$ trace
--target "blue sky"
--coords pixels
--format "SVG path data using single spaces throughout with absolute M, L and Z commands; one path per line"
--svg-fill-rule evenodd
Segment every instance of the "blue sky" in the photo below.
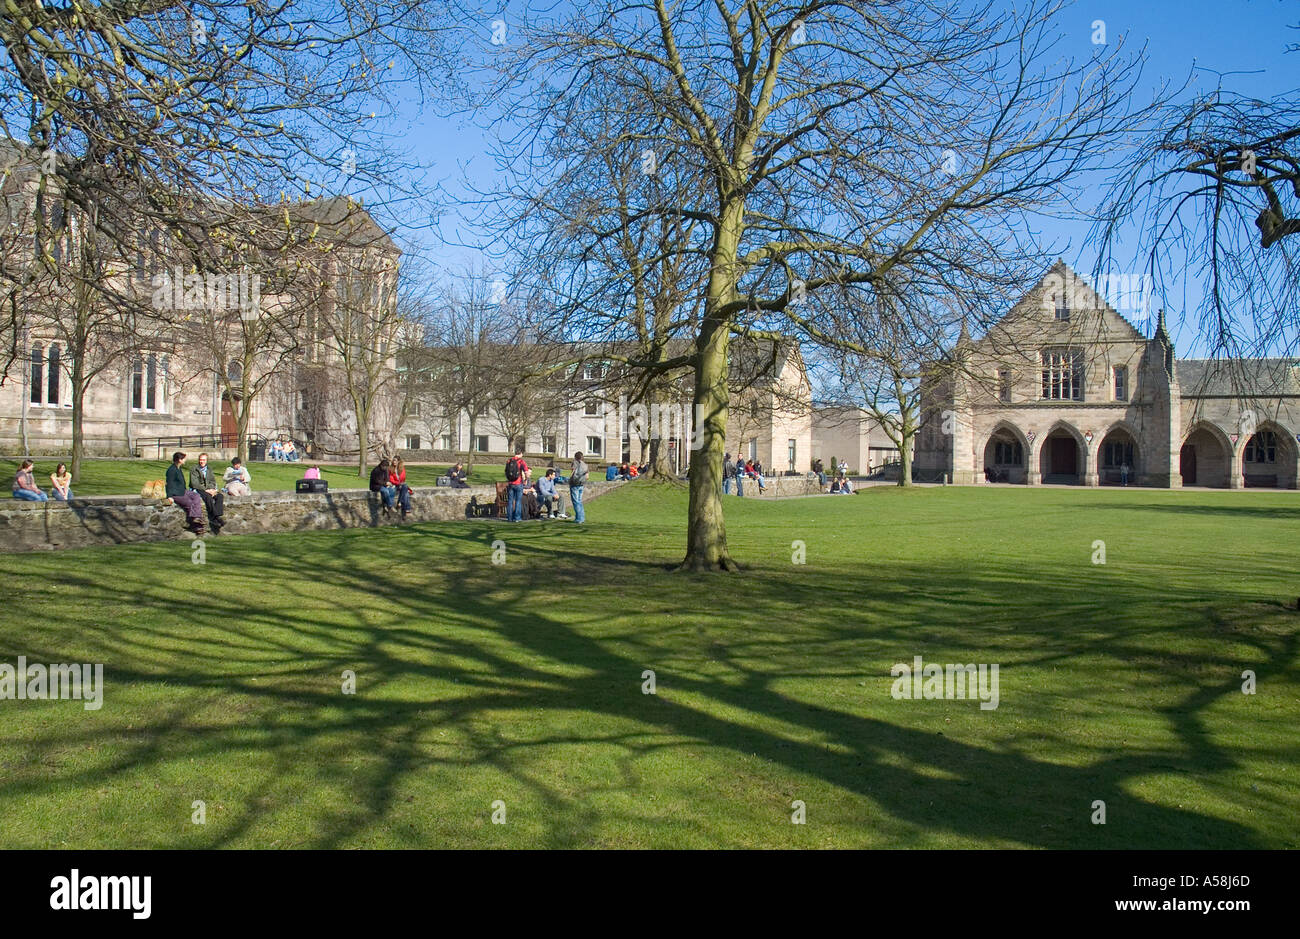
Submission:
M 1107 41 L 1114 43 L 1124 34 L 1127 49 L 1147 45 L 1144 81 L 1153 87 L 1165 78 L 1179 83 L 1195 68 L 1196 88 L 1213 89 L 1222 73 L 1224 86 L 1240 94 L 1268 98 L 1300 89 L 1300 53 L 1285 53 L 1286 44 L 1300 42 L 1300 1 L 1290 0 L 1083 0 L 1066 8 L 1058 21 L 1065 40 L 1060 52 L 1082 58 L 1092 53 L 1095 20 L 1104 21 Z M 481 188 L 491 186 L 494 170 L 481 133 L 469 117 L 441 117 L 429 112 L 418 114 L 411 108 L 399 129 L 412 154 L 428 167 L 428 177 L 443 182 L 453 194 L 467 192 L 460 181 L 467 179 Z M 454 243 L 477 244 L 482 236 L 455 205 L 446 205 L 440 233 L 428 229 L 399 231 L 399 240 L 420 242 L 451 276 L 469 263 L 482 263 L 477 252 Z M 1062 257 L 1082 273 L 1090 270 L 1094 255 L 1087 241 L 1087 225 L 1048 221 L 1043 226 L 1044 241 L 1063 241 Z M 1155 299 L 1152 306 L 1166 306 L 1180 352 L 1195 349 L 1195 322 L 1181 323 L 1182 311 L 1193 312 L 1201 294 L 1198 285 L 1185 279 L 1179 294 Z M 1141 316 L 1132 316 L 1139 329 L 1147 325 Z M 484 19 L 484 34 L 490 29 L 490 19 Z M 1077 37 L 1078 49 L 1069 48 Z M 1091 190 L 1097 201 L 1101 191 Z

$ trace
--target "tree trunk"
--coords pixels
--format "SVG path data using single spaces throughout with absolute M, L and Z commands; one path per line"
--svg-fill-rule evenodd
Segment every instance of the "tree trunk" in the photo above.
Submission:
M 367 462 L 369 445 L 368 424 L 368 414 L 363 416 L 359 407 L 356 413 L 358 424 L 359 457 L 358 474 L 359 478 L 365 478 L 367 474 Z
M 721 482 L 728 408 L 727 357 L 729 335 L 726 323 L 714 322 L 701 337 L 699 356 L 696 364 L 694 402 L 697 414 L 702 416 L 702 426 L 697 431 L 700 435 L 701 447 L 693 453 L 690 463 L 687 553 L 679 569 L 693 571 L 716 570 L 737 571 L 738 567 L 728 553 L 722 503 Z
M 69 470 L 74 484 L 80 481 L 80 472 L 84 448 L 84 400 L 86 391 L 85 368 L 81 354 L 74 358 L 72 369 L 72 440 Z
M 899 487 L 909 487 L 913 486 L 911 467 L 912 461 L 911 444 L 915 431 L 904 428 L 900 449 L 900 475 L 898 483 Z

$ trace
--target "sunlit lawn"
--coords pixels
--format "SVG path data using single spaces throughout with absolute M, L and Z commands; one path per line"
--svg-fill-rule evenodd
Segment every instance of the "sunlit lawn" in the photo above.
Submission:
M 472 522 L 210 540 L 202 567 L 184 542 L 0 557 L 0 662 L 103 662 L 107 685 L 103 709 L 86 712 L 77 701 L 0 701 L 0 845 L 102 847 L 1300 847 L 1300 493 L 942 489 L 783 500 L 727 499 L 729 537 L 743 574 L 694 576 L 669 571 L 682 554 L 685 494 L 647 482 L 591 502 L 588 524 Z M 1000 707 L 985 711 L 973 700 L 894 701 L 890 665 L 924 661 L 1000 664 Z M 792 801 L 806 803 L 807 825 L 791 825 Z M 1094 800 L 1106 802 L 1107 824 L 1091 824 Z M 1258 693 L 1241 693 L 1245 669 L 1257 674 Z M 356 694 L 341 693 L 343 671 L 356 672 Z M 194 800 L 206 802 L 206 825 L 192 824 Z M 658 694 L 643 694 L 643 671 L 654 670 Z M 506 824 L 491 824 L 494 801 L 505 803 Z M 495 539 L 505 541 L 505 565 L 492 564 Z M 806 564 L 791 563 L 796 540 L 806 543 Z M 1093 564 L 1095 540 L 1105 541 L 1106 564 Z

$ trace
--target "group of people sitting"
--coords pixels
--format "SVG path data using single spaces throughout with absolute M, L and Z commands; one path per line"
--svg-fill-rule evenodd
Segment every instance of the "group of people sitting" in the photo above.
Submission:
M 527 519 L 567 519 L 564 509 L 562 497 L 556 487 L 557 483 L 570 482 L 571 498 L 575 492 L 572 482 L 559 475 L 553 466 L 547 468 L 541 477 L 533 479 L 531 469 L 524 458 L 522 450 L 517 449 L 513 457 L 508 460 L 505 467 L 507 506 L 506 521 L 517 522 Z M 575 459 L 575 469 L 581 462 L 581 453 Z M 580 485 L 579 494 L 575 500 L 575 510 L 580 501 Z M 582 474 L 585 481 L 586 467 L 583 463 Z
M 166 472 L 165 489 L 168 504 L 177 504 L 186 511 L 189 530 L 199 536 L 205 533 L 204 525 L 205 515 L 213 534 L 218 534 L 224 525 L 224 500 L 226 495 L 243 496 L 251 494 L 251 474 L 238 456 L 232 459 L 219 484 L 205 452 L 198 455 L 197 462 L 190 470 L 187 481 L 183 468 L 188 458 L 184 452 L 178 451 L 173 454 L 172 463 Z
M 300 455 L 293 441 L 289 440 L 282 442 L 278 439 L 272 442 L 270 450 L 270 459 L 275 462 L 294 462 L 300 460 Z
M 639 466 L 634 463 L 624 462 L 620 464 L 609 463 L 606 470 L 606 481 L 629 480 L 638 478 L 646 474 L 649 469 L 649 461 Z
M 401 516 L 404 520 L 410 510 L 411 487 L 407 483 L 407 474 L 404 460 L 400 456 L 392 460 L 383 457 L 371 473 L 369 483 L 369 490 L 380 494 L 384 516 L 390 515 L 395 505 L 400 508 Z
M 744 480 L 748 478 L 758 481 L 760 494 L 767 489 L 760 460 L 742 460 L 739 456 L 733 461 L 732 456 L 729 452 L 724 455 L 723 476 L 723 494 L 729 494 L 731 486 L 734 483 L 738 497 L 743 497 Z
M 23 501 L 41 502 L 48 501 L 51 496 L 57 501 L 72 501 L 71 476 L 65 463 L 58 463 L 54 473 L 50 474 L 51 490 L 48 495 L 36 483 L 33 460 L 25 459 L 21 464 L 12 484 L 12 492 L 13 498 Z
M 854 494 L 856 491 L 847 476 L 848 463 L 841 461 L 837 464 L 834 457 L 831 457 L 831 465 L 833 477 L 828 484 L 828 477 L 821 459 L 813 460 L 812 471 L 818 476 L 820 484 L 826 492 L 834 494 Z

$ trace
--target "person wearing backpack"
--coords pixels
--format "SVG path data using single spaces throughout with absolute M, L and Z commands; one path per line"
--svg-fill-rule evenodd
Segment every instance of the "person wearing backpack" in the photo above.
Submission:
M 588 476 L 588 468 L 584 461 L 582 452 L 576 452 L 574 458 L 572 468 L 569 478 L 570 494 L 574 512 L 574 523 L 581 524 L 585 522 L 585 513 L 583 505 L 583 496 L 584 486 Z
M 508 484 L 507 491 L 508 500 L 507 511 L 507 521 L 512 522 L 517 522 L 522 520 L 523 489 L 528 477 L 529 469 L 523 458 L 522 448 L 516 448 L 514 456 L 505 464 L 505 477 Z

